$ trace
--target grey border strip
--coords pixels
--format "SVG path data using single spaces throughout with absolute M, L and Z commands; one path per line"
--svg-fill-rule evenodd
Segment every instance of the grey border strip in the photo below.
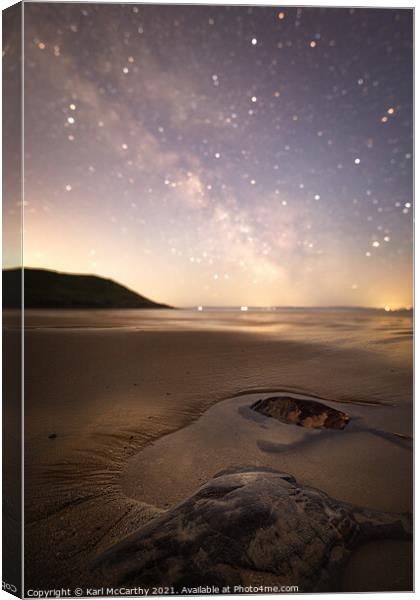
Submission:
M 21 293 L 21 394 L 21 539 L 21 582 L 22 598 L 25 598 L 24 577 L 25 556 L 24 552 L 25 536 L 24 502 L 25 496 L 24 491 L 25 487 L 24 468 L 24 436 L 25 414 L 24 410 L 25 406 L 25 359 L 24 346 L 25 342 L 24 331 L 25 321 L 24 302 L 24 217 L 25 179 L 25 122 L 24 105 L 25 93 L 24 89 L 25 47 L 24 43 L 25 33 L 25 21 L 24 0 L 22 0 L 21 5 L 21 110 L 21 189 L 22 197 L 21 220 L 21 282 L 22 286 Z

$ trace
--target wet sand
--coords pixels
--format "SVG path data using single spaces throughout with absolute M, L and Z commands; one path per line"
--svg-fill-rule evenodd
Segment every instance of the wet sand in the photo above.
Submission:
M 409 440 L 382 433 L 412 434 L 411 314 L 386 314 L 366 311 L 322 311 L 200 314 L 183 311 L 42 311 L 29 313 L 26 323 L 26 423 L 25 427 L 26 483 L 26 587 L 36 588 L 101 586 L 90 566 L 97 554 L 196 489 L 201 483 L 226 466 L 246 464 L 269 466 L 288 472 L 339 499 L 377 509 L 402 512 L 412 510 L 412 454 Z M 411 589 L 411 544 L 404 542 L 375 542 L 356 551 L 343 577 L 342 589 Z M 250 412 L 248 406 L 257 398 L 283 390 L 313 395 L 352 415 L 352 421 L 344 431 L 306 431 Z

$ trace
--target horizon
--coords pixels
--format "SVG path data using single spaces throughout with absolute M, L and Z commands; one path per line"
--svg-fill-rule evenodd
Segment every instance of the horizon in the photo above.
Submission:
M 17 264 L 20 249 L 6 237 L 15 231 L 23 210 L 25 223 L 24 259 L 29 267 L 108 277 L 147 297 L 176 306 L 296 306 L 403 307 L 412 305 L 412 186 L 412 13 L 406 9 L 259 7 L 60 4 L 25 4 L 25 84 L 28 101 L 25 105 L 25 197 L 22 207 L 17 192 L 5 198 L 5 266 Z M 6 47 L 5 70 L 13 67 L 15 49 Z M 5 117 L 5 135 L 13 136 L 13 125 Z
M 388 305 L 384 306 L 343 305 L 245 305 L 240 303 L 236 304 L 215 305 L 203 304 L 196 305 L 192 304 L 177 306 L 168 306 L 172 309 L 191 310 L 206 312 L 210 310 L 238 310 L 245 312 L 259 310 L 267 311 L 284 310 L 326 309 L 335 310 L 345 310 L 349 309 L 356 310 L 372 310 L 390 312 L 402 312 L 413 311 L 413 305 L 393 307 Z M 22 270 L 27 269 L 45 271 L 55 273 L 62 275 L 94 277 L 109 280 L 121 286 L 154 302 L 165 303 L 164 299 L 158 298 L 150 298 L 139 290 L 133 289 L 121 282 L 109 277 L 100 276 L 94 273 L 64 272 L 40 267 L 18 266 L 3 268 L 3 271 Z

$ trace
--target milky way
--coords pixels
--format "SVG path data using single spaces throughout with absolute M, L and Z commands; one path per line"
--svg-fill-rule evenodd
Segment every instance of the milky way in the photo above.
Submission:
M 180 306 L 205 305 L 326 305 L 411 306 L 412 228 L 412 10 L 310 8 L 56 4 L 35 3 L 25 6 L 25 264 L 111 277 L 152 298 Z M 5 219 L 14 219 L 20 208 L 12 201 Z

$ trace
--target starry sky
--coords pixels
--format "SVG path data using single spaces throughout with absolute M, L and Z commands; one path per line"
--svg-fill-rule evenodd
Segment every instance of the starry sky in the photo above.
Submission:
M 37 3 L 25 5 L 25 265 L 111 277 L 148 297 L 178 306 L 358 305 L 395 308 L 412 305 L 412 10 L 381 9 L 130 5 Z M 16 219 L 19 211 L 15 197 L 9 203 L 5 221 Z M 12 267 L 17 257 L 6 257 Z

